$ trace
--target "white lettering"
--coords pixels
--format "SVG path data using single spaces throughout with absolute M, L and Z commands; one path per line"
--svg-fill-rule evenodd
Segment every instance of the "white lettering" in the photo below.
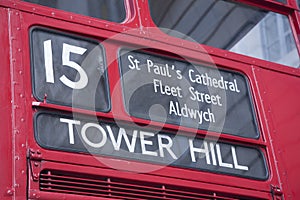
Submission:
M 63 44 L 62 61 L 62 65 L 67 66 L 68 66 L 74 69 L 79 73 L 79 77 L 80 77 L 78 81 L 72 81 L 69 79 L 64 75 L 60 77 L 60 80 L 67 86 L 73 89 L 81 89 L 85 87 L 88 83 L 88 77 L 86 73 L 83 69 L 79 64 L 75 62 L 70 60 L 70 54 L 73 53 L 81 55 L 83 55 L 87 49 L 76 46 L 71 45 L 64 43 Z
M 115 150 L 119 151 L 120 149 L 122 138 L 123 137 L 127 146 L 127 148 L 130 150 L 128 151 L 133 153 L 134 151 L 137 138 L 137 130 L 134 130 L 133 133 L 132 137 L 131 142 L 130 142 L 128 137 L 124 128 L 120 128 L 119 131 L 117 138 L 117 141 L 115 138 L 112 131 L 111 127 L 107 125 L 106 127 L 108 131 L 110 137 L 114 148 Z
M 236 150 L 234 146 L 231 146 L 232 155 L 233 159 L 234 167 L 236 169 L 248 171 L 249 170 L 247 166 L 239 165 L 238 162 L 236 152 Z
M 152 68 L 154 64 L 151 60 L 147 59 L 147 67 L 149 74 L 151 71 L 151 66 Z
M 178 158 L 172 149 L 174 142 L 172 137 L 168 135 L 137 130 L 131 130 L 132 136 L 128 135 L 128 130 L 124 128 L 119 127 L 117 135 L 115 137 L 112 127 L 109 125 L 105 125 L 106 129 L 99 124 L 95 123 L 87 123 L 82 126 L 81 131 L 81 135 L 84 143 L 94 148 L 100 148 L 104 146 L 107 142 L 107 133 L 108 134 L 113 148 L 115 151 L 119 151 L 124 141 L 130 153 L 135 153 L 136 144 L 138 135 L 139 133 L 140 139 L 141 151 L 143 155 L 158 156 L 163 158 L 166 157 L 166 153 L 170 155 L 174 160 L 178 159 Z M 198 159 L 205 157 L 206 163 L 208 165 L 218 166 L 228 168 L 246 171 L 248 171 L 250 167 L 243 165 L 239 164 L 237 154 L 236 147 L 230 146 L 231 151 L 231 155 L 227 155 L 225 156 L 233 160 L 233 164 L 224 162 L 224 157 L 222 157 L 222 153 L 224 153 L 221 149 L 222 145 L 214 142 L 208 142 L 204 140 L 201 147 L 194 147 L 194 139 L 190 138 L 189 140 L 188 138 L 190 155 L 192 162 L 198 162 Z M 77 120 L 63 118 L 59 118 L 61 123 L 66 123 L 68 127 L 69 143 L 74 144 L 75 142 L 74 127 L 81 124 L 81 122 Z M 155 139 L 157 140 L 158 148 L 157 150 L 148 150 L 154 145 L 153 140 Z M 91 136 L 87 137 L 89 133 Z M 94 136 L 95 138 L 90 137 Z
M 52 45 L 51 40 L 46 40 L 48 41 L 44 41 L 44 54 L 45 68 L 46 78 L 46 82 L 50 83 L 54 83 L 54 78 L 53 65 L 53 61 L 52 54 L 53 56 L 52 49 Z
M 173 101 L 170 101 L 169 110 L 169 111 L 170 116 L 173 112 L 174 115 L 178 115 L 174 105 Z
M 131 65 L 129 65 L 127 66 L 131 69 L 141 70 L 139 66 L 140 61 L 136 59 L 133 59 L 135 58 L 131 55 L 127 55 L 129 56 L 127 57 Z
M 212 158 L 212 162 L 215 167 L 217 165 L 215 153 L 214 146 L 215 144 L 214 143 L 210 143 L 210 149 Z
M 229 168 L 233 168 L 233 165 L 232 164 L 223 162 L 221 153 L 220 146 L 219 144 L 216 144 L 217 156 L 219 164 L 219 166 Z
M 205 111 L 201 110 L 198 110 L 191 108 L 188 107 L 187 104 L 183 104 L 183 105 L 180 109 L 180 106 L 178 102 L 169 101 L 169 113 L 170 115 L 173 114 L 175 115 L 193 119 L 199 119 L 198 123 L 202 125 L 203 121 L 211 123 L 215 123 L 215 115 L 211 111 L 209 108 Z
M 204 148 L 205 149 L 199 148 L 194 147 L 193 140 L 191 139 L 189 139 L 190 154 L 191 156 L 192 162 L 196 162 L 195 151 L 196 153 L 205 154 L 206 162 L 209 166 L 211 163 L 209 155 L 209 150 L 208 145 L 206 141 L 203 141 L 203 145 L 202 145 Z
M 172 145 L 173 147 L 173 142 L 171 138 L 169 136 L 165 135 L 158 134 L 157 136 L 158 138 L 158 142 L 160 157 L 164 157 L 164 153 L 163 149 L 165 148 L 169 153 L 172 157 L 173 159 L 177 159 L 177 157 L 171 149 Z M 165 144 L 162 141 L 162 139 L 165 139 L 169 142 Z
M 176 87 L 167 85 L 163 85 L 161 80 L 155 79 L 153 79 L 153 84 L 155 93 L 159 93 L 158 92 L 164 95 L 170 96 L 174 96 L 177 97 L 177 96 L 181 98 L 183 97 L 181 92 L 181 88 L 178 86 Z
M 158 156 L 157 152 L 150 151 L 146 150 L 146 145 L 153 145 L 153 142 L 150 140 L 146 140 L 145 136 L 148 137 L 153 137 L 154 135 L 154 133 L 142 131 L 140 131 L 140 139 L 142 151 L 142 154 L 154 156 Z
M 96 148 L 100 148 L 100 147 L 104 146 L 107 140 L 107 136 L 105 131 L 99 124 L 93 123 L 87 123 L 82 127 L 81 134 L 81 135 L 83 139 L 86 143 L 92 147 Z M 87 136 L 87 129 L 91 128 L 92 127 L 97 129 L 100 131 L 97 133 L 100 133 L 102 137 L 101 141 L 97 143 L 95 143 L 89 140 Z
M 68 125 L 69 138 L 69 142 L 70 144 L 74 144 L 74 132 L 73 125 L 80 125 L 80 121 L 68 119 L 62 118 L 60 118 L 60 122 L 67 123 Z

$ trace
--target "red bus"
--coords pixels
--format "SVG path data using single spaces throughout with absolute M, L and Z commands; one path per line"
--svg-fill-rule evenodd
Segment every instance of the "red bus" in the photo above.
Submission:
M 189 0 L 182 1 L 170 0 L 86 0 L 0 0 L 0 65 L 0 111 L 2 136 L 0 140 L 0 199 L 208 199 L 300 199 L 299 147 L 300 109 L 300 72 L 299 65 L 300 3 L 296 0 Z

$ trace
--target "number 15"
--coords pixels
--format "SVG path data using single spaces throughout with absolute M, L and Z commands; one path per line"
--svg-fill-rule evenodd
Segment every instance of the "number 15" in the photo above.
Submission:
M 60 81 L 67 86 L 73 89 L 82 89 L 87 86 L 88 82 L 88 77 L 86 73 L 83 69 L 79 64 L 75 62 L 70 60 L 70 54 L 73 53 L 77 54 L 82 55 L 88 50 L 84 48 L 63 43 L 62 56 L 62 65 L 70 67 L 76 70 L 79 74 L 79 80 L 77 81 L 73 81 L 69 79 L 64 75 L 59 78 Z M 55 83 L 54 79 L 53 60 L 52 46 L 52 42 L 51 40 L 47 40 L 45 41 L 44 42 L 44 54 L 45 64 L 46 78 L 46 82 L 51 83 Z

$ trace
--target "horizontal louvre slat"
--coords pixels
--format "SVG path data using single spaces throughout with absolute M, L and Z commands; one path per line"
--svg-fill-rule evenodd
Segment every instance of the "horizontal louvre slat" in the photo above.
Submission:
M 103 188 L 107 188 L 107 186 L 102 186 L 98 184 L 107 184 L 107 181 L 98 181 L 100 180 L 91 181 L 87 179 L 75 178 L 71 178 L 64 176 L 57 176 L 53 175 L 51 176 L 47 175 L 43 175 L 43 177 L 39 180 L 47 182 L 50 178 L 54 183 L 54 178 L 56 183 L 60 182 L 59 183 L 79 185 L 82 187 L 86 187 L 84 186 L 90 187 Z M 144 191 L 146 188 L 148 193 L 157 194 L 162 194 L 160 193 L 164 190 L 161 188 L 146 187 L 123 183 L 118 183 L 110 182 L 110 187 L 116 189 L 124 189 L 125 187 L 138 188 Z M 179 193 L 179 192 L 171 189 L 166 188 L 164 191 L 168 194 L 168 196 L 176 197 L 180 197 L 186 195 L 193 199 L 192 195 L 193 196 L 199 196 L 199 193 L 196 193 L 181 191 L 180 192 L 180 195 L 176 194 Z M 202 196 L 207 197 L 211 197 L 211 195 L 203 195 L 202 193 Z M 69 181 L 57 180 L 55 179 L 64 179 Z M 138 192 L 138 190 L 132 189 L 130 190 Z M 81 181 L 77 183 L 71 181 Z M 155 190 L 154 192 L 150 191 L 151 190 Z M 195 197 L 196 200 L 199 197 Z M 84 183 L 84 182 L 88 182 L 89 183 Z M 115 187 L 115 186 L 119 186 L 120 187 Z M 161 191 L 157 191 L 157 190 L 159 190 Z M 96 182 L 94 183 L 91 182 Z
M 101 194 L 91 193 L 76 191 L 68 191 L 67 193 L 71 194 L 85 195 L 89 196 L 106 197 L 110 197 L 124 199 L 125 196 L 127 200 L 128 199 L 146 199 L 161 198 L 161 197 L 146 195 L 138 195 L 130 193 L 129 192 L 129 196 L 127 193 L 112 193 L 105 195 Z M 59 192 L 66 193 L 66 190 L 62 189 L 48 189 L 45 191 L 52 192 Z M 171 199 L 169 198 L 163 198 L 166 199 Z M 131 197 L 132 196 L 134 197 Z
M 104 196 L 100 194 L 89 193 L 74 191 L 68 191 L 66 192 L 66 190 L 53 189 L 49 189 L 45 191 L 50 192 L 65 193 L 71 194 L 82 195 L 87 196 L 104 197 L 111 198 L 120 199 L 124 199 L 124 196 L 108 195 Z M 126 199 L 131 200 L 135 200 L 138 198 L 130 197 L 126 197 Z
M 52 175 L 46 174 L 41 174 L 41 177 L 39 178 L 47 180 L 48 179 L 70 180 L 76 182 L 74 181 L 81 182 L 89 182 L 97 184 L 103 184 L 107 183 L 107 180 L 103 179 L 104 180 L 97 179 L 93 179 L 83 178 L 75 177 L 60 175 L 50 174 Z
M 82 183 L 78 182 L 66 181 L 62 180 L 58 180 L 52 179 L 53 180 L 47 179 L 40 179 L 41 185 L 45 185 L 49 187 L 50 187 L 55 184 L 58 185 L 74 185 L 75 188 L 77 184 L 79 187 L 80 188 L 95 188 L 99 189 L 101 188 L 106 189 L 107 186 L 92 184 Z
M 180 194 L 176 196 L 180 197 L 179 196 L 185 197 L 189 196 L 189 199 L 198 199 L 199 193 L 192 192 L 188 191 L 180 191 L 166 188 L 164 192 L 168 194 L 169 197 L 172 193 L 172 197 L 174 195 L 175 197 L 175 194 Z M 239 199 L 231 198 L 219 197 L 216 195 L 213 197 L 219 199 L 221 198 L 223 200 L 237 200 Z M 202 192 L 201 196 L 203 197 L 207 197 L 211 198 L 213 196 L 209 194 L 203 194 Z
M 98 181 L 94 183 L 91 181 L 85 181 L 78 179 L 75 181 L 79 181 L 81 182 L 77 182 L 73 181 L 76 179 L 73 179 L 65 177 L 64 178 L 60 177 L 57 179 L 58 176 L 52 176 L 54 177 L 48 176 L 45 179 L 43 175 L 40 179 L 41 182 L 49 182 L 49 180 L 52 184 L 54 182 L 64 184 L 70 184 L 79 185 L 82 187 L 90 187 L 94 188 L 104 187 L 101 185 L 108 185 L 108 182 L 106 181 Z M 154 192 L 152 193 L 162 192 L 157 190 L 163 190 L 160 188 L 156 188 L 146 187 L 130 184 L 128 184 L 109 182 L 110 187 L 114 187 L 116 189 L 132 188 L 132 190 L 137 191 L 142 190 L 143 192 L 146 188 L 148 192 Z
M 73 182 L 69 180 L 68 181 L 62 180 L 58 180 L 54 178 L 52 178 L 49 175 L 46 179 L 41 177 L 40 182 L 40 187 L 45 189 L 50 188 L 58 188 L 62 189 L 63 188 L 67 190 L 69 189 L 80 190 L 91 191 L 91 193 L 99 193 L 97 192 L 106 193 L 110 193 L 107 191 L 111 190 L 110 194 L 111 193 L 125 195 L 135 194 L 135 196 L 143 197 L 146 195 L 150 198 L 160 197 L 162 193 L 160 192 L 162 191 L 156 191 L 152 188 L 153 191 L 148 190 L 145 192 L 146 191 L 142 187 L 138 187 L 140 189 L 135 189 L 136 187 L 123 187 L 117 186 L 120 184 L 111 183 L 108 186 L 108 182 L 105 182 L 105 185 L 87 184 L 83 182 Z M 101 183 L 104 184 L 104 182 Z
M 108 194 L 104 195 L 100 193 L 99 194 L 86 192 L 79 191 L 73 190 L 60 189 L 54 188 L 56 189 L 51 188 L 43 189 L 41 188 L 42 191 L 53 192 L 65 193 L 74 194 L 89 196 L 97 196 L 99 197 L 108 196 Z
M 71 185 L 66 185 L 58 184 L 54 182 L 52 183 L 41 183 L 40 186 L 42 188 L 61 188 L 75 190 L 83 190 L 93 192 L 102 192 L 100 191 L 108 193 L 108 188 L 101 189 L 95 188 L 97 189 L 86 188 L 88 187 L 73 186 L 73 184 Z
M 161 193 L 156 192 L 158 193 L 151 194 L 147 191 L 148 192 L 138 191 L 132 190 L 124 188 L 123 189 L 112 187 L 105 187 L 104 186 L 105 190 L 97 190 L 97 188 L 92 189 L 88 188 L 81 187 L 75 186 L 70 186 L 57 184 L 53 183 L 49 184 L 41 183 L 40 186 L 41 184 L 40 188 L 42 188 L 45 190 L 49 191 L 48 187 L 51 190 L 72 191 L 77 191 L 82 193 L 86 195 L 98 195 L 99 193 L 107 195 L 111 194 L 114 195 L 121 196 L 125 196 L 127 197 L 133 195 L 136 197 L 145 198 L 156 198 L 161 197 Z
M 235 198 L 230 195 L 223 195 L 217 194 L 211 191 L 198 190 L 181 187 L 174 187 L 171 185 L 166 185 L 154 184 L 150 182 L 143 182 L 98 176 L 88 175 L 90 174 L 71 173 L 60 171 L 43 170 L 40 174 L 39 186 L 41 191 L 72 194 L 89 196 L 113 198 L 118 199 L 127 199 L 131 200 L 146 199 L 164 199 L 168 200 L 190 199 L 198 200 L 205 199 L 226 200 L 241 199 L 239 198 Z

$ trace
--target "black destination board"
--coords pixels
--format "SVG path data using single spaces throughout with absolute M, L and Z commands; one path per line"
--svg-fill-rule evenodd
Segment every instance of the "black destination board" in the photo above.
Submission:
M 104 51 L 101 45 L 98 41 L 93 40 L 68 33 L 60 32 L 51 29 L 47 29 L 39 27 L 35 27 L 31 29 L 31 42 L 30 46 L 31 50 L 31 61 L 33 88 L 33 93 L 36 99 L 50 103 L 86 109 L 106 112 L 110 110 L 110 106 L 108 84 Z
M 268 171 L 264 155 L 260 149 L 251 147 L 212 141 L 200 138 L 187 137 L 182 135 L 148 129 L 134 128 L 134 125 L 126 124 L 117 124 L 78 116 L 75 118 L 69 115 L 57 113 L 40 112 L 35 115 L 35 137 L 39 145 L 45 148 L 65 151 L 87 153 L 97 155 L 103 155 L 122 159 L 139 161 L 157 164 L 165 166 L 174 166 L 182 168 L 219 173 L 248 178 L 262 180 L 268 179 Z
M 251 95 L 249 91 L 247 79 L 243 74 L 227 70 L 199 65 L 195 65 L 188 62 L 138 51 L 120 50 L 120 65 L 125 108 L 130 115 L 136 117 L 166 123 L 223 133 L 249 138 L 259 138 L 259 133 L 254 112 Z

